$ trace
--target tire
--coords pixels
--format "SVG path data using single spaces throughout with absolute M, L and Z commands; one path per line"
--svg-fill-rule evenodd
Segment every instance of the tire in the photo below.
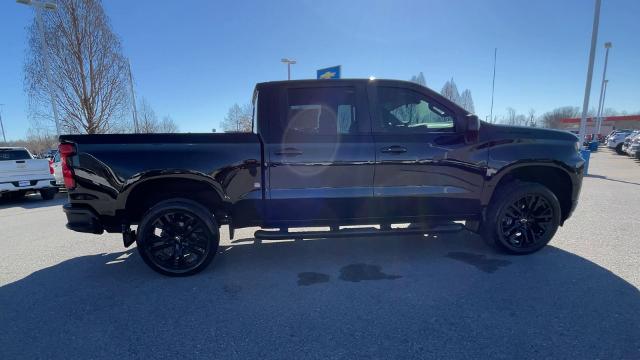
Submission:
M 547 245 L 556 232 L 561 220 L 561 210 L 559 202 L 554 193 L 542 184 L 517 181 L 512 181 L 496 189 L 496 194 L 489 205 L 486 219 L 481 228 L 481 234 L 486 243 L 499 251 L 514 254 L 529 254 L 537 251 Z
M 616 153 L 620 155 L 623 155 L 624 153 L 622 149 L 623 144 L 621 143 L 617 145 L 615 149 Z
M 41 196 L 43 200 L 51 200 L 54 198 L 57 191 L 57 189 L 53 189 L 49 188 L 50 189 L 43 189 L 39 191 Z
M 138 252 L 145 263 L 155 271 L 164 275 L 176 277 L 189 276 L 200 272 L 209 265 L 217 253 L 219 242 L 219 228 L 212 213 L 201 205 L 188 199 L 175 198 L 158 203 L 145 213 L 139 226 L 136 241 Z
M 21 190 L 23 191 L 19 191 L 11 192 L 4 195 L 6 195 L 6 199 L 14 201 L 23 199 L 26 195 L 27 191 Z

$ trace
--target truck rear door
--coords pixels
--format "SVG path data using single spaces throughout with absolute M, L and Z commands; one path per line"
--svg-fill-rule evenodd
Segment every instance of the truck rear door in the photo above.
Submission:
M 288 225 L 297 222 L 304 224 L 315 222 L 340 221 L 355 218 L 368 217 L 373 196 L 374 148 L 366 102 L 366 90 L 364 85 L 327 81 L 316 85 L 290 84 L 279 89 L 279 111 L 269 122 L 269 135 L 265 145 L 268 159 L 267 218 L 270 223 L 281 222 Z

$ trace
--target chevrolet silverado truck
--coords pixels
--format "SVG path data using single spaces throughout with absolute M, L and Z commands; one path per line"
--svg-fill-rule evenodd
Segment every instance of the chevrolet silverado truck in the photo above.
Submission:
M 533 128 L 501 126 L 479 121 L 477 117 L 430 89 L 410 82 L 388 80 L 345 79 L 285 81 L 258 83 L 253 94 L 253 131 L 248 133 L 176 134 L 64 135 L 60 137 L 63 176 L 69 200 L 63 207 L 71 230 L 90 233 L 121 232 L 126 248 L 135 242 L 143 261 L 156 271 L 169 276 L 185 276 L 199 272 L 211 262 L 218 250 L 220 226 L 227 225 L 232 239 L 236 228 L 261 227 L 254 236 L 261 239 L 286 239 L 431 233 L 467 229 L 479 233 L 491 247 L 513 254 L 533 253 L 546 245 L 576 207 L 585 165 L 578 151 L 578 138 L 567 132 Z M 327 231 L 290 231 L 290 228 L 324 227 Z
M 57 190 L 50 166 L 47 159 L 34 159 L 30 152 L 26 149 L 21 147 L 0 147 L 0 194 L 3 198 L 16 199 L 21 198 L 30 192 L 39 192 L 41 196 L 45 200 L 51 200 L 55 195 Z

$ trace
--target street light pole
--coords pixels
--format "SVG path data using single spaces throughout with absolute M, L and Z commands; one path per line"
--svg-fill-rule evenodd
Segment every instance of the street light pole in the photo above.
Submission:
M 604 80 L 604 88 L 602 96 L 602 108 L 600 118 L 597 125 L 597 133 L 600 134 L 601 130 L 601 126 L 603 121 L 602 116 L 602 112 L 603 112 L 606 95 L 607 88 L 608 82 L 610 80 Z
M 584 142 L 586 130 L 586 124 L 588 109 L 592 78 L 598 31 L 601 4 L 601 0 L 595 0 L 594 20 L 593 21 L 591 44 L 586 82 L 585 87 L 585 92 L 580 125 L 579 138 L 580 145 Z
M 290 80 L 291 80 L 291 66 L 292 64 L 296 64 L 296 60 L 285 58 L 281 59 L 281 62 L 287 64 L 287 71 L 288 75 L 287 79 Z
M 492 87 L 491 101 L 490 116 L 490 123 L 493 123 L 493 112 L 494 98 L 495 80 L 496 68 L 497 52 L 497 48 L 495 48 L 494 51 L 494 59 Z
M 36 15 L 36 21 L 38 26 L 41 39 L 41 48 L 46 77 L 47 77 L 48 87 L 56 130 L 56 134 L 60 136 L 60 127 L 56 101 L 56 95 L 51 75 L 48 54 L 48 47 L 46 41 L 45 31 L 41 15 L 41 9 L 52 10 L 52 11 L 57 9 L 56 3 L 51 3 L 29 0 L 17 0 L 15 2 L 34 7 Z
M 603 105 L 603 101 L 606 78 L 606 75 L 608 60 L 609 51 L 612 46 L 612 42 L 605 42 L 604 46 L 606 50 L 605 53 L 605 57 L 604 66 L 601 85 L 599 102 L 598 107 L 597 114 L 596 123 L 595 123 L 597 130 L 596 134 L 600 134 L 601 123 L 602 119 Z
M 0 104 L 0 127 L 2 131 L 3 139 L 4 143 L 6 143 L 6 137 L 3 125 L 2 118 L 2 106 L 5 104 Z

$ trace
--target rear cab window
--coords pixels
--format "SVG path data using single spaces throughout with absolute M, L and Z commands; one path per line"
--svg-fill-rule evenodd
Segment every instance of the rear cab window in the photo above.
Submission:
M 27 151 L 23 149 L 0 149 L 0 161 L 4 161 L 25 160 L 32 159 L 32 158 L 28 151 Z
M 313 87 L 289 88 L 285 90 L 284 112 L 273 130 L 277 134 L 281 134 L 283 141 L 315 141 L 324 139 L 363 134 L 368 134 L 370 130 L 365 122 L 361 121 L 361 117 L 357 109 L 356 87 L 347 86 L 330 86 L 326 87 Z

